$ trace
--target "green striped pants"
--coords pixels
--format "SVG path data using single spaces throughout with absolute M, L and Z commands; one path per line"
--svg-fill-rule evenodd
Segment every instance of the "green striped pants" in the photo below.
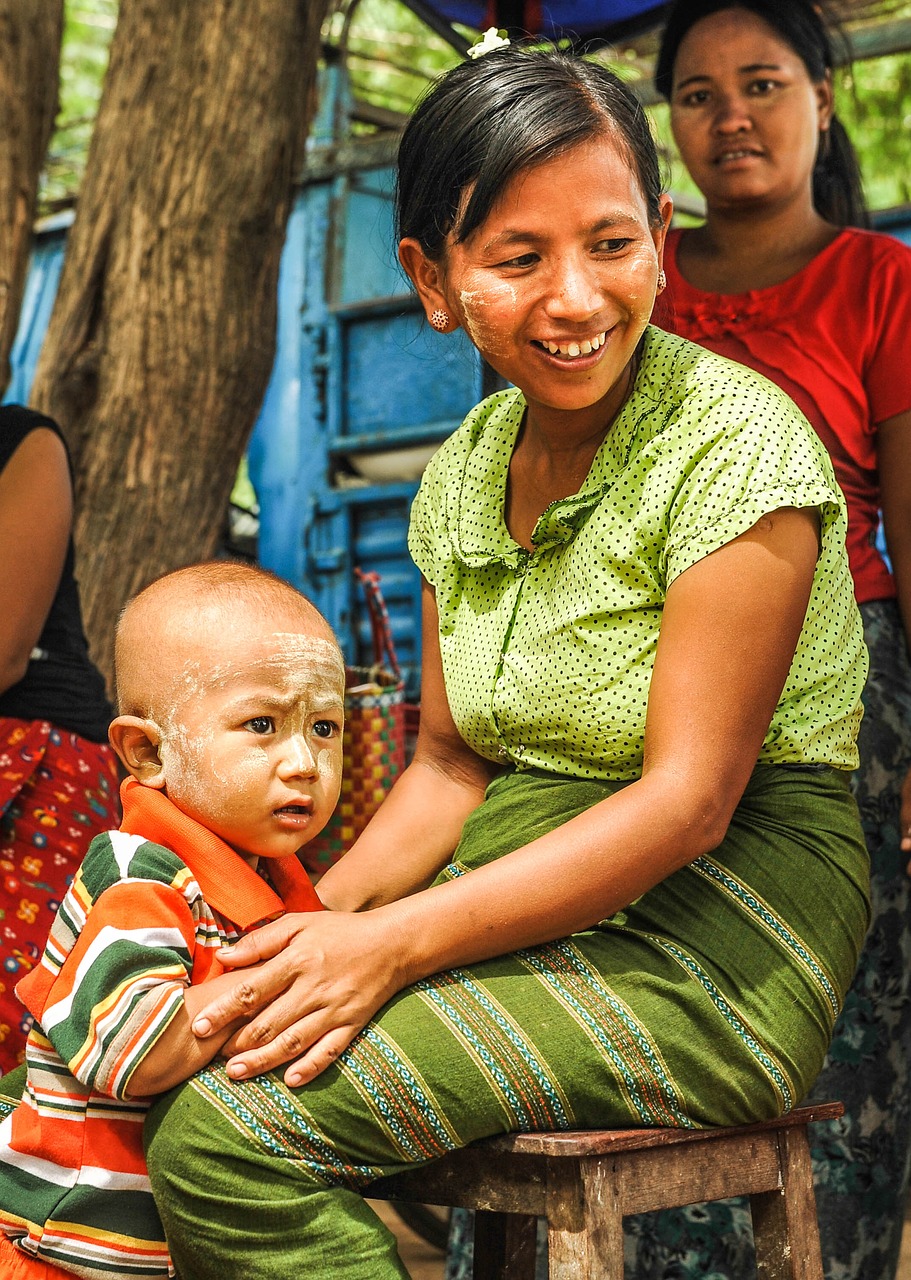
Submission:
M 818 1073 L 867 923 L 867 856 L 846 778 L 834 772 L 759 766 L 720 848 L 674 874 L 619 915 L 582 934 L 421 981 L 388 1003 L 333 1066 L 308 1086 L 289 1090 L 275 1073 L 235 1083 L 216 1065 L 156 1102 L 146 1125 L 150 1174 L 180 1280 L 285 1280 L 290 1277 L 372 1280 L 406 1276 L 391 1235 L 361 1198 L 370 1181 L 483 1137 L 507 1131 L 624 1126 L 698 1126 L 741 1123 L 776 1115 L 798 1103 Z M 573 817 L 617 786 L 526 772 L 499 777 L 469 822 L 445 877 L 461 875 Z

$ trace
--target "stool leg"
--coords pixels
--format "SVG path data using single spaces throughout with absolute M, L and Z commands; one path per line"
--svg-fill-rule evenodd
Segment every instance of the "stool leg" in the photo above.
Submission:
M 778 1138 L 783 1185 L 781 1189 L 750 1196 L 759 1280 L 824 1280 L 810 1158 L 806 1127 L 782 1130 Z
M 612 1163 L 608 1160 L 599 1158 L 572 1160 L 564 1157 L 558 1161 L 548 1161 L 547 1200 L 549 1280 L 623 1280 L 623 1232 L 620 1194 Z
M 474 1280 L 534 1280 L 536 1255 L 537 1219 L 532 1215 L 476 1211 L 475 1218 L 473 1268 Z

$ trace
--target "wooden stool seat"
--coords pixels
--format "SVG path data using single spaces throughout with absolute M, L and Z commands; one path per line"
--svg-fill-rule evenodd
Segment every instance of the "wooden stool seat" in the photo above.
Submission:
M 737 1127 L 702 1129 L 641 1129 L 514 1134 L 483 1141 L 406 1172 L 373 1182 L 365 1193 L 371 1198 L 464 1207 L 476 1211 L 474 1280 L 534 1280 L 536 1217 L 547 1219 L 550 1280 L 623 1280 L 623 1216 L 742 1195 L 750 1197 L 759 1280 L 823 1280 L 807 1132 L 809 1122 L 836 1118 L 844 1112 L 840 1102 L 798 1108 L 774 1120 Z

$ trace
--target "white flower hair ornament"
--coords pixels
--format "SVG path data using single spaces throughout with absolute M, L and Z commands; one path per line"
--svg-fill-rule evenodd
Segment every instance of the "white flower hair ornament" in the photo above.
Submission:
M 467 56 L 476 59 L 496 49 L 510 45 L 510 39 L 500 35 L 496 27 L 491 27 L 485 31 L 480 42 L 471 47 L 467 51 Z

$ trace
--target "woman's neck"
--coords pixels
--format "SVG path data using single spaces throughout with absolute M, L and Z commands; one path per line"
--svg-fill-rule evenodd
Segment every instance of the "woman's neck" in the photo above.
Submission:
M 586 411 L 573 413 L 529 405 L 510 460 L 504 515 L 507 527 L 514 541 L 532 550 L 531 535 L 542 513 L 552 504 L 578 492 L 586 479 L 595 456 L 633 388 L 640 360 L 640 348 L 637 348 L 621 379 L 608 397 Z
M 765 212 L 720 210 L 709 210 L 703 226 L 685 231 L 678 246 L 677 261 L 681 273 L 688 282 L 703 291 L 734 294 L 776 285 L 796 274 L 833 241 L 840 229 L 827 222 L 811 206 Z

